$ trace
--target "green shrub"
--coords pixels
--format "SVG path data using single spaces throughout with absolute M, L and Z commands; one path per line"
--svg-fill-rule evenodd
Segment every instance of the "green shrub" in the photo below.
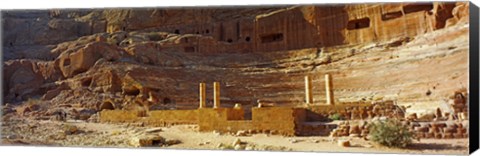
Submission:
M 382 145 L 390 147 L 405 147 L 412 142 L 413 136 L 414 136 L 413 132 L 410 131 L 407 126 L 403 125 L 400 121 L 392 119 L 388 119 L 384 121 L 377 121 L 373 123 L 369 126 L 369 136 L 371 140 Z
M 338 113 L 334 113 L 336 114 L 329 115 L 328 118 L 332 120 L 342 120 L 342 116 Z

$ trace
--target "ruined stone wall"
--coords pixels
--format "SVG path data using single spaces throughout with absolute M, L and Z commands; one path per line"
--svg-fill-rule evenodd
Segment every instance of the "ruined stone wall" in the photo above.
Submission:
M 360 103 L 362 102 L 354 103 L 350 103 L 334 105 L 323 105 L 311 106 L 307 107 L 307 122 L 318 121 L 326 121 L 330 120 L 329 116 L 335 115 L 339 115 L 340 118 L 346 120 L 358 120 L 371 119 L 375 117 L 403 118 L 405 117 L 405 108 L 396 105 L 391 101 L 387 101 L 385 102 L 381 102 L 372 104 L 370 103 Z
M 268 108 L 254 108 L 252 111 L 252 120 L 244 120 L 244 109 L 232 108 L 205 108 L 194 110 L 167 110 L 151 111 L 144 117 L 140 117 L 139 111 L 111 110 L 103 110 L 100 115 L 100 122 L 107 122 L 120 123 L 125 122 L 142 122 L 146 124 L 153 125 L 189 124 L 199 124 L 199 131 L 235 132 L 242 130 L 253 130 L 258 132 L 287 135 L 295 135 L 299 124 L 304 122 L 306 119 L 305 109 L 300 108 L 280 107 L 270 107 Z
M 157 111 L 149 111 L 148 114 L 148 118 L 145 119 L 146 123 L 149 124 L 157 125 L 165 123 L 176 124 L 187 124 L 185 123 L 192 124 L 197 123 L 198 117 L 198 111 L 196 110 L 159 110 Z
M 346 109 L 352 107 L 359 107 L 363 108 L 373 106 L 369 103 L 349 103 L 351 104 L 347 104 L 327 105 L 316 105 L 307 107 L 307 116 L 306 120 L 309 121 L 324 121 L 328 120 L 328 116 L 330 115 L 337 114 L 337 113 L 342 116 L 345 116 L 346 112 Z
M 243 115 L 243 110 L 229 109 L 199 109 L 201 116 L 202 116 L 199 121 L 199 127 L 200 131 L 213 131 L 215 130 L 221 132 L 236 132 L 242 130 L 249 130 L 261 133 L 277 134 L 288 135 L 296 135 L 297 125 L 305 120 L 305 110 L 300 108 L 280 107 L 271 107 L 267 108 L 252 108 L 252 120 L 243 120 L 239 119 L 227 118 L 229 116 L 234 116 L 241 117 L 238 115 Z M 236 113 L 231 111 L 240 111 Z
M 100 122 L 111 122 L 116 123 L 129 122 L 133 122 L 138 121 L 138 112 L 136 111 L 118 110 L 102 110 L 104 111 L 100 112 Z
M 300 108 L 278 107 L 267 107 L 263 108 L 252 108 L 252 120 L 254 124 L 256 130 L 262 132 L 267 132 L 279 134 L 286 135 L 295 135 L 296 131 L 297 125 L 305 120 L 305 110 Z

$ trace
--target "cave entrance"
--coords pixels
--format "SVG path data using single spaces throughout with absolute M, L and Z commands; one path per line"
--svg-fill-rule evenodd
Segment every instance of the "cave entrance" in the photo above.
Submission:
M 347 28 L 348 30 L 352 30 L 366 28 L 370 27 L 370 19 L 368 18 L 362 18 L 360 19 L 352 20 L 347 23 Z
M 172 100 L 171 102 L 171 99 L 166 97 L 166 98 L 163 99 L 163 104 L 167 105 L 165 104 L 171 104 Z
M 277 33 L 273 34 L 263 35 L 259 38 L 261 39 L 261 43 L 265 43 L 278 42 L 283 40 L 283 34 L 281 33 Z
M 68 66 L 72 63 L 71 62 L 70 58 L 65 58 L 67 59 L 64 59 L 63 64 L 64 66 Z
M 81 86 L 88 87 L 92 84 L 92 78 L 87 78 L 83 80 L 81 84 L 83 85 Z

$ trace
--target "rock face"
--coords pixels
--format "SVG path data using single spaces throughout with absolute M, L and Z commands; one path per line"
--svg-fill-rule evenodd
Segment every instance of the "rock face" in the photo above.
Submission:
M 88 44 L 84 47 L 80 49 L 75 52 L 69 53 L 62 53 L 59 57 L 59 66 L 62 73 L 64 77 L 70 77 L 86 71 L 94 65 L 98 59 L 102 58 L 108 61 L 112 61 L 119 60 L 123 54 L 123 50 L 105 43 L 98 42 L 94 42 Z
M 3 75 L 4 91 L 4 96 L 6 101 L 10 101 L 15 100 L 19 101 L 22 100 L 26 100 L 30 97 L 37 95 L 41 95 L 45 89 L 48 89 L 49 83 L 53 82 L 59 78 L 58 68 L 56 67 L 54 62 L 41 61 L 35 60 L 23 59 L 18 60 L 11 60 L 4 63 Z
M 438 109 L 451 94 L 468 86 L 468 27 L 468 2 L 446 3 L 429 3 L 366 4 L 327 5 L 315 6 L 286 6 L 266 8 L 240 8 L 164 9 L 118 9 L 96 10 L 7 11 L 3 13 L 3 28 L 4 74 L 3 81 L 5 102 L 18 103 L 37 96 L 50 101 L 53 105 L 74 104 L 97 111 L 104 109 L 190 109 L 198 107 L 198 83 L 206 82 L 206 95 L 213 95 L 213 82 L 220 82 L 222 107 L 233 107 L 237 102 L 248 110 L 260 100 L 280 106 L 292 106 L 304 104 L 304 75 L 312 75 L 313 104 L 325 104 L 324 75 L 329 73 L 332 77 L 335 104 L 389 100 L 397 101 L 398 105 L 412 105 L 411 111 L 422 113 L 429 109 Z M 212 107 L 212 97 L 206 96 L 206 107 Z

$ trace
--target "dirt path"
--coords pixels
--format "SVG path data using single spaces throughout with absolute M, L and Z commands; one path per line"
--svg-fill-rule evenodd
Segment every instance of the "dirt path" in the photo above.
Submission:
M 160 132 L 154 132 L 167 139 L 181 140 L 181 143 L 161 148 L 186 149 L 219 149 L 218 144 L 231 145 L 237 138 L 249 145 L 256 145 L 258 150 L 306 151 L 327 152 L 344 152 L 399 153 L 432 154 L 467 154 L 468 139 L 445 139 L 441 140 L 433 139 L 423 139 L 419 142 L 415 141 L 413 145 L 406 149 L 385 148 L 359 138 L 340 138 L 320 137 L 316 136 L 312 137 L 286 137 L 275 135 L 257 134 L 250 136 L 236 136 L 228 134 L 220 134 L 212 132 L 197 132 L 197 126 L 193 125 L 179 125 L 170 127 L 162 127 Z M 3 123 L 2 128 L 2 144 L 36 145 L 69 146 L 117 147 L 132 147 L 130 140 L 135 137 L 145 133 L 146 130 L 154 127 L 147 127 L 135 126 L 131 124 L 113 124 L 97 123 L 77 122 L 73 121 L 63 122 L 14 119 Z M 66 125 L 70 126 L 74 126 L 82 133 L 67 135 L 63 136 L 62 130 Z M 337 140 L 351 140 L 352 147 L 341 147 L 337 145 Z

